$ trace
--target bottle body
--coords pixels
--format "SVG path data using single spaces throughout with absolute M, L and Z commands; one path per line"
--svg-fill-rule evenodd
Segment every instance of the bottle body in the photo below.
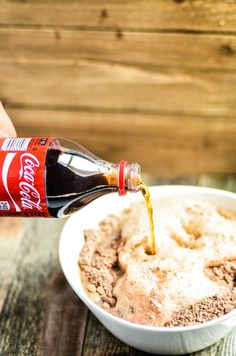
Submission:
M 112 192 L 118 192 L 122 195 L 129 191 L 139 191 L 139 179 L 140 173 L 138 164 L 127 165 L 126 161 L 122 161 L 118 164 L 114 164 L 105 161 L 97 157 L 81 146 L 71 141 L 57 138 L 9 138 L 7 139 L 0 139 L 0 164 L 1 168 L 0 181 L 0 216 L 24 216 L 61 217 L 69 215 L 78 210 L 100 196 Z
M 59 217 L 69 215 L 83 207 L 93 200 L 105 194 L 118 191 L 118 187 L 116 183 L 110 185 L 108 173 L 112 166 L 110 163 L 101 160 L 80 146 L 62 139 L 54 139 L 49 146 L 46 158 L 46 188 L 47 204 L 50 215 L 54 217 Z

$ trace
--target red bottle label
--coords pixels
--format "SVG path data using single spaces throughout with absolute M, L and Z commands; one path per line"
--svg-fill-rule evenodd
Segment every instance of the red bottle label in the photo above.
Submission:
M 39 137 L 35 138 L 0 138 L 0 216 L 15 216 L 34 217 L 38 216 L 42 217 L 46 217 L 50 216 L 46 202 L 45 179 L 45 163 L 48 146 L 52 139 Z

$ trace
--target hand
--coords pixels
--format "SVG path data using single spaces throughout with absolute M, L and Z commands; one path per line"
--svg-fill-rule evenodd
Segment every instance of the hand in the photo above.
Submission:
M 0 101 L 0 137 L 14 137 L 16 136 L 16 132 L 11 120 L 10 119 L 8 115 L 4 109 Z

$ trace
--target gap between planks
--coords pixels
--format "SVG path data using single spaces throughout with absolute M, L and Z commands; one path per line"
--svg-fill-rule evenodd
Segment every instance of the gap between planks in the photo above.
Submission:
M 204 172 L 228 174 L 236 171 L 236 149 L 235 144 L 236 120 L 232 118 L 210 118 L 178 116 L 136 114 L 126 113 L 91 112 L 63 111 L 9 109 L 8 111 L 20 136 L 32 136 L 36 135 L 66 137 L 75 141 L 86 147 L 100 157 L 112 162 L 118 161 L 123 157 L 130 161 L 139 161 L 143 171 L 149 172 L 156 176 L 169 176 L 171 171 L 171 176 L 194 175 Z M 38 121 L 41 124 L 39 128 Z
M 221 1 L 217 0 L 199 1 L 169 1 L 161 0 L 157 1 L 153 0 L 145 1 L 101 1 L 97 2 L 91 1 L 82 2 L 68 1 L 42 1 L 39 3 L 32 1 L 25 2 L 21 1 L 15 1 L 12 3 L 8 1 L 2 1 L 0 11 L 1 24 L 10 25 L 15 23 L 18 25 L 35 25 L 72 26 L 82 26 L 97 28 L 124 27 L 134 29 L 138 27 L 145 30 L 188 30 L 226 32 L 231 31 L 235 32 L 235 4 L 229 0 Z

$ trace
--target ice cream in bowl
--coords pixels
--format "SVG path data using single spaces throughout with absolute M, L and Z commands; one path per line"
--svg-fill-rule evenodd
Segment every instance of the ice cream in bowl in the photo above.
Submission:
M 236 194 L 209 188 L 181 186 L 160 186 L 150 188 L 154 214 L 156 254 L 150 254 L 150 232 L 146 209 L 142 196 L 137 194 L 121 198 L 113 194 L 105 196 L 95 201 L 73 216 L 66 223 L 61 236 L 59 251 L 60 262 L 65 275 L 74 290 L 87 306 L 108 330 L 125 343 L 144 351 L 160 354 L 184 354 L 202 349 L 216 342 L 236 325 Z

